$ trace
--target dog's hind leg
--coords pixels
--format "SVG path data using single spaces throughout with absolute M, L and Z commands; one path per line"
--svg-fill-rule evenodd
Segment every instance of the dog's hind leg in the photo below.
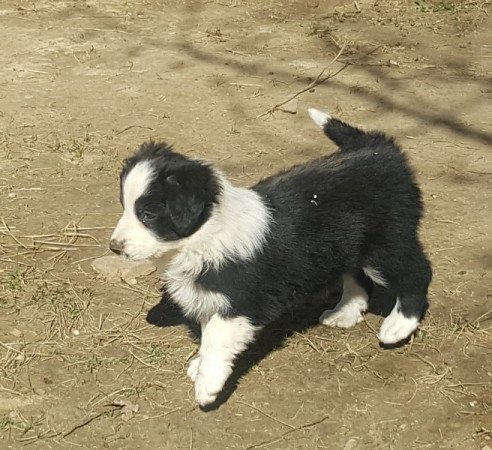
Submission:
M 372 289 L 372 282 L 361 272 L 356 275 L 346 274 L 343 275 L 343 293 L 340 301 L 334 309 L 330 310 L 325 310 L 320 317 L 319 322 L 324 325 L 343 328 L 349 328 L 354 326 L 363 320 L 363 313 L 367 310 L 369 297 Z
M 401 265 L 401 274 L 393 273 L 390 280 L 390 285 L 395 288 L 398 296 L 394 307 L 390 314 L 385 318 L 380 329 L 379 335 L 379 339 L 382 345 L 386 347 L 392 347 L 406 342 L 417 329 L 428 308 L 427 293 L 432 276 L 431 267 L 426 257 L 420 248 L 420 244 L 416 243 L 415 249 L 408 258 L 403 259 L 405 266 Z

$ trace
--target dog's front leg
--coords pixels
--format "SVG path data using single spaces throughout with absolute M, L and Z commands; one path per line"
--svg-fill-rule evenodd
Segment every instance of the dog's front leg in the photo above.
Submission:
M 200 365 L 201 359 L 200 352 L 198 352 L 198 354 L 190 360 L 187 371 L 187 374 L 191 381 L 195 382 L 197 377 Z M 203 339 L 203 337 L 205 330 L 206 327 L 209 321 L 209 319 L 205 320 L 202 320 L 200 326 L 201 324 L 201 335 Z
M 195 397 L 198 404 L 203 407 L 214 402 L 232 372 L 232 368 L 235 357 L 241 352 L 245 350 L 247 346 L 253 339 L 258 328 L 252 325 L 247 317 L 241 316 L 226 318 L 215 313 L 210 320 L 203 328 L 201 346 L 199 352 L 198 361 L 195 368 Z

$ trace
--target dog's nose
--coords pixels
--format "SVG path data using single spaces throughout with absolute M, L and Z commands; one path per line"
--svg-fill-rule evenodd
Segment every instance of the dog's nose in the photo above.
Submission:
M 124 243 L 125 242 L 114 239 L 111 239 L 109 245 L 110 250 L 119 255 L 123 252 L 124 247 Z

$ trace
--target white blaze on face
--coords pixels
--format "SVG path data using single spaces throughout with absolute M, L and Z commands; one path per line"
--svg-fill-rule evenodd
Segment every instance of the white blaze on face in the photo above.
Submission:
M 135 204 L 140 197 L 146 193 L 154 177 L 154 171 L 149 161 L 143 161 L 135 165 L 127 175 L 122 184 L 122 194 L 124 212 L 115 229 L 111 238 L 123 244 L 123 252 L 129 259 L 141 259 L 160 254 L 168 249 L 166 244 L 158 240 L 152 232 L 142 224 L 136 215 Z
M 125 210 L 125 214 L 129 209 L 133 212 L 135 202 L 144 194 L 152 181 L 154 176 L 154 172 L 149 162 L 150 161 L 143 161 L 135 165 L 127 175 L 124 180 L 122 188 L 123 190 L 123 201 Z

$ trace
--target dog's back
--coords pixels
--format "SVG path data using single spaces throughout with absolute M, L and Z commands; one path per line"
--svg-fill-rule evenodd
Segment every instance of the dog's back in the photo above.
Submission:
M 319 232 L 320 226 L 327 231 L 341 224 L 347 232 L 356 232 L 362 234 L 381 232 L 400 224 L 411 234 L 414 234 L 422 214 L 421 194 L 405 156 L 393 139 L 380 132 L 365 132 L 319 111 L 310 109 L 310 114 L 314 121 L 339 148 L 337 152 L 294 167 L 261 181 L 253 188 L 262 195 L 271 206 L 273 211 L 283 211 L 277 216 L 300 223 L 313 223 Z
M 393 140 L 378 132 L 365 132 L 319 111 L 309 111 L 312 118 L 340 148 L 335 153 L 295 167 L 261 181 L 254 187 L 271 211 L 272 223 L 270 236 L 264 248 L 264 256 L 257 259 L 256 264 L 263 267 L 256 272 L 271 273 L 278 285 L 284 277 L 298 294 L 337 275 L 350 274 L 367 287 L 373 282 L 394 288 L 399 293 L 400 303 L 394 308 L 401 316 L 389 323 L 381 337 L 382 343 L 391 344 L 410 335 L 427 309 L 426 293 L 431 276 L 430 266 L 421 248 L 418 238 L 418 227 L 422 212 L 421 193 L 405 156 Z M 288 252 L 288 261 L 275 262 L 275 270 L 267 270 L 272 262 L 277 260 L 282 251 Z M 390 325 L 399 321 L 405 323 L 394 332 Z M 305 273 L 309 273 L 310 283 L 305 283 Z

